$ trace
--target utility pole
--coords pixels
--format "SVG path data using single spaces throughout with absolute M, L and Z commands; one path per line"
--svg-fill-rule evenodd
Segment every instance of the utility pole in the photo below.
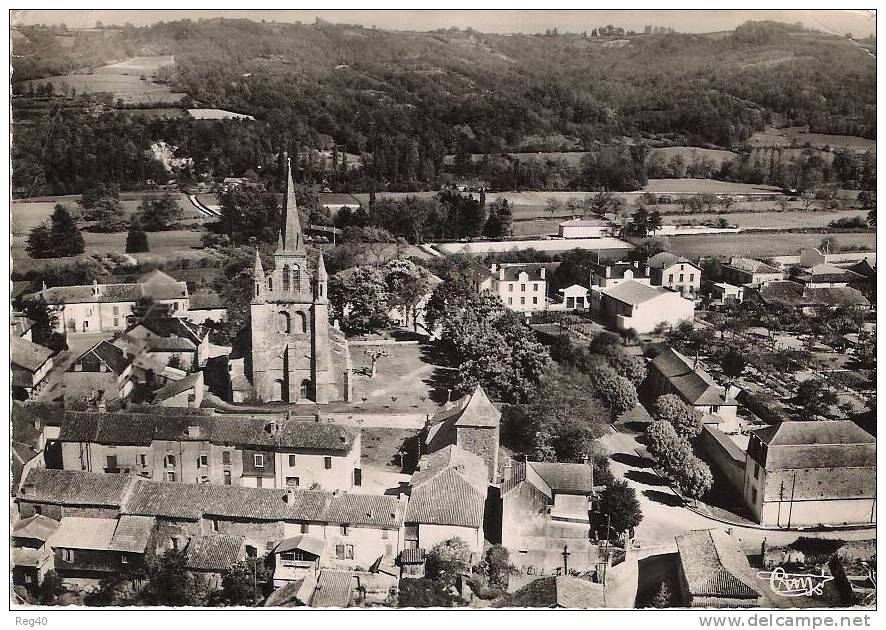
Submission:
M 568 545 L 564 544 L 563 552 L 562 553 L 564 565 L 563 564 L 564 570 L 564 575 L 568 575 L 568 558 L 571 554 L 568 550 Z

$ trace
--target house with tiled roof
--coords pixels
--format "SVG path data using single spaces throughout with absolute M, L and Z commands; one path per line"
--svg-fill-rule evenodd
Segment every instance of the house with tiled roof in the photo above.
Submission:
M 492 265 L 490 271 L 489 290 L 498 295 L 509 309 L 522 313 L 529 313 L 547 309 L 548 274 L 556 268 L 557 264 L 551 263 L 502 263 Z
M 227 321 L 228 309 L 221 296 L 215 291 L 205 288 L 201 288 L 190 294 L 189 301 L 189 309 L 187 317 L 192 323 L 202 325 L 208 322 L 220 323 Z
M 825 288 L 840 288 L 847 287 L 851 284 L 857 283 L 863 279 L 861 275 L 849 269 L 826 263 L 821 263 L 807 268 L 795 267 L 790 270 L 790 279 L 801 284 L 810 289 Z
M 195 370 L 204 367 L 209 357 L 209 329 L 179 317 L 159 316 L 146 316 L 123 331 L 130 345 L 134 340 L 139 352 L 147 353 L 149 357 L 165 365 L 169 365 L 186 371 Z
M 36 322 L 21 313 L 13 313 L 11 320 L 11 335 L 21 337 L 29 341 L 33 341 L 32 334 L 32 328 Z
M 798 309 L 807 314 L 812 313 L 816 307 L 824 307 L 831 308 L 841 306 L 865 310 L 870 307 L 870 302 L 860 291 L 851 287 L 833 287 L 811 288 L 793 280 L 771 282 L 761 287 L 752 293 L 753 297 L 765 304 L 771 304 Z
M 54 553 L 54 570 L 62 577 L 97 577 L 121 571 L 125 568 L 121 558 L 121 554 L 111 549 L 111 543 L 118 521 L 114 518 L 101 518 L 66 516 L 61 519 L 57 529 L 47 543 Z
M 78 356 L 62 376 L 65 402 L 95 402 L 102 399 L 108 405 L 115 406 L 128 398 L 134 388 L 133 369 L 133 355 L 106 340 L 102 340 Z
M 22 514 L 32 514 L 37 510 L 45 514 L 85 517 L 119 523 L 118 528 L 125 526 L 127 537 L 116 536 L 111 529 L 101 548 L 120 554 L 117 540 L 131 549 L 146 524 L 155 523 L 145 550 L 186 549 L 191 538 L 211 533 L 244 537 L 247 555 L 262 555 L 276 548 L 281 541 L 299 535 L 307 535 L 324 541 L 321 556 L 329 560 L 327 566 L 342 569 L 371 566 L 382 555 L 392 561 L 403 548 L 403 525 L 408 502 L 408 497 L 303 490 L 258 488 L 205 484 L 158 482 L 128 474 L 35 469 L 29 473 L 16 500 Z
M 326 544 L 324 538 L 305 534 L 301 534 L 284 539 L 276 545 L 272 552 L 274 559 L 274 568 L 272 580 L 274 588 L 281 588 L 296 582 L 301 582 L 307 577 L 316 577 L 319 570 L 321 561 L 326 561 Z
M 785 276 L 783 271 L 769 264 L 749 258 L 734 256 L 728 262 L 720 265 L 721 280 L 736 285 L 741 285 L 756 288 L 763 286 L 771 282 L 784 280 Z
M 649 285 L 650 281 L 648 274 L 641 268 L 637 262 L 592 262 L 588 265 L 590 273 L 589 281 L 591 289 L 597 291 L 614 287 L 624 282 L 631 281 Z
M 496 607 L 521 608 L 586 609 L 605 608 L 604 586 L 586 579 L 572 576 L 557 575 L 537 578 L 496 603 Z
M 315 589 L 310 602 L 311 608 L 346 608 L 353 603 L 356 584 L 354 574 L 349 571 L 340 571 L 328 569 L 323 569 L 318 577 Z
M 137 303 L 148 300 L 169 306 L 173 312 L 185 314 L 189 307 L 189 296 L 186 283 L 177 281 L 159 270 L 144 275 L 136 283 L 99 284 L 97 280 L 91 285 L 82 285 L 51 287 L 26 295 L 25 299 L 44 299 L 57 312 L 57 332 L 71 335 L 85 333 L 122 331 L 127 327 L 129 316 L 133 314 Z
M 678 293 L 662 287 L 653 287 L 634 280 L 628 280 L 613 287 L 592 292 L 592 302 L 595 310 L 608 327 L 620 331 L 632 329 L 641 334 L 648 333 L 665 324 L 674 327 L 683 321 L 691 321 L 694 317 L 694 302 L 684 298 Z
M 199 408 L 202 402 L 204 393 L 204 377 L 203 372 L 199 371 L 193 373 L 178 381 L 171 381 L 153 393 L 152 404 L 169 407 Z
M 185 549 L 185 567 L 190 571 L 200 576 L 206 586 L 211 589 L 216 589 L 220 587 L 223 576 L 227 569 L 246 558 L 246 548 L 244 536 L 214 533 L 191 537 Z
M 10 339 L 10 358 L 12 377 L 13 396 L 17 399 L 27 400 L 33 398 L 41 392 L 46 384 L 46 378 L 53 365 L 54 351 L 17 335 L 13 335 Z
M 763 525 L 804 526 L 874 523 L 876 516 L 876 439 L 850 420 L 817 421 L 811 420 L 778 423 L 752 432 L 749 440 L 745 467 L 744 500 L 754 519 Z
M 646 273 L 652 286 L 662 286 L 678 292 L 685 297 L 690 296 L 697 296 L 700 289 L 702 272 L 701 268 L 684 257 L 667 252 L 661 252 L 647 259 L 645 266 Z
M 216 414 L 200 415 L 185 413 L 114 413 L 95 411 L 66 411 L 56 441 L 61 444 L 62 464 L 65 469 L 112 472 L 128 472 L 156 480 L 276 488 L 306 488 L 316 483 L 327 490 L 351 490 L 362 485 L 360 431 L 352 428 L 311 419 L 273 416 L 253 418 Z
M 452 403 L 448 403 L 436 414 L 430 420 L 420 436 L 423 453 L 432 453 L 452 444 L 480 457 L 486 462 L 489 480 L 494 481 L 497 476 L 498 463 L 500 411 L 489 399 L 482 387 L 478 384 L 472 393 L 468 394 Z
M 682 606 L 696 608 L 753 608 L 759 606 L 760 592 L 760 583 L 751 567 L 738 539 L 722 529 L 693 531 L 676 537 L 679 561 L 679 599 Z
M 473 552 L 478 554 L 482 552 L 484 537 L 484 516 L 488 485 L 486 464 L 480 457 L 454 445 L 450 445 L 422 458 L 419 469 L 414 473 L 410 482 L 409 500 L 405 517 L 404 547 L 429 549 L 438 543 L 457 536 L 465 541 Z
M 703 414 L 714 414 L 728 422 L 737 420 L 738 403 L 736 399 L 737 393 L 720 386 L 713 379 L 695 360 L 689 358 L 672 348 L 666 347 L 650 362 L 645 383 L 647 390 L 653 398 L 668 394 L 675 394 L 686 404 L 693 407 Z
M 46 573 L 54 569 L 54 560 L 51 548 L 46 543 L 59 526 L 58 521 L 42 515 L 34 515 L 14 523 L 12 530 L 12 538 L 11 559 L 13 585 L 22 586 L 33 592 L 41 584 Z

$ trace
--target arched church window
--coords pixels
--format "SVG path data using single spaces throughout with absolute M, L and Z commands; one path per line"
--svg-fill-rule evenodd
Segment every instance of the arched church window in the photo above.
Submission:
M 282 269 L 282 291 L 286 292 L 290 291 L 290 268 L 288 265 L 284 265 Z
M 297 330 L 303 333 L 307 333 L 307 320 L 305 314 L 301 312 L 296 312 L 296 330 Z
M 301 280 L 300 267 L 297 265 L 293 265 L 291 273 L 292 273 L 292 281 L 293 289 L 296 293 L 301 291 Z

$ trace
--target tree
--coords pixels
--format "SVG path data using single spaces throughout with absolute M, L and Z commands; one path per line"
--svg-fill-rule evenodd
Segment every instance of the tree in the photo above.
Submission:
M 110 198 L 119 201 L 119 186 L 115 184 L 107 184 L 103 181 L 92 179 L 88 184 L 87 189 L 82 193 L 78 203 L 84 209 L 91 209 L 100 199 Z
M 568 371 L 552 365 L 546 372 L 532 401 L 525 404 L 507 408 L 506 423 L 519 442 L 515 447 L 534 459 L 546 461 L 580 462 L 594 451 L 594 441 L 606 433 L 611 419 L 611 414 L 603 402 L 594 396 L 595 388 L 588 376 L 574 371 Z
M 150 251 L 146 232 L 143 228 L 138 217 L 135 217 L 132 222 L 126 239 L 125 250 L 128 253 L 142 253 Z
M 220 229 L 229 235 L 232 241 L 237 244 L 245 243 L 253 238 L 266 243 L 274 243 L 278 238 L 280 223 L 280 212 L 276 196 L 261 185 L 244 185 L 231 188 L 219 195 L 221 210 Z
M 645 378 L 647 371 L 646 364 L 642 356 L 633 356 L 622 351 L 611 356 L 607 356 L 607 361 L 618 374 L 627 379 L 637 388 Z
M 206 598 L 205 589 L 200 581 L 185 568 L 185 553 L 177 550 L 170 550 L 158 557 L 150 556 L 146 559 L 146 570 L 147 578 L 144 592 L 147 603 L 157 606 L 201 606 L 205 604 Z
M 125 209 L 119 199 L 111 197 L 102 197 L 85 210 L 82 215 L 85 220 L 94 222 L 90 229 L 96 232 L 105 232 L 109 233 L 122 231 L 127 227 L 128 221 Z
M 555 197 L 547 197 L 545 201 L 545 211 L 549 214 L 551 219 L 553 219 L 557 213 L 561 210 L 563 205 L 561 201 Z
M 636 389 L 631 381 L 622 376 L 614 375 L 616 376 L 605 378 L 598 382 L 597 386 L 600 397 L 610 409 L 616 417 L 636 407 L 639 403 Z
M 507 199 L 499 199 L 487 205 L 488 211 L 488 215 L 482 231 L 483 236 L 491 238 L 500 238 L 510 235 L 512 227 L 513 218 L 511 209 Z
M 343 330 L 349 334 L 357 334 L 373 332 L 390 326 L 389 313 L 391 309 L 390 301 L 391 297 L 382 271 L 374 267 L 356 267 L 334 274 L 330 279 L 328 289 L 329 300 L 334 314 L 340 321 Z
M 507 591 L 509 583 L 510 567 L 509 549 L 499 544 L 490 547 L 486 554 L 486 568 L 489 584 L 493 588 L 503 591 Z
M 249 557 L 228 568 L 222 577 L 221 588 L 216 596 L 220 602 L 227 606 L 255 606 L 262 600 L 266 593 L 272 574 L 268 566 L 266 557 Z
M 460 575 L 468 571 L 470 564 L 471 551 L 466 542 L 456 536 L 437 543 L 428 552 L 425 565 L 425 578 L 438 581 L 447 587 L 453 586 Z
M 682 439 L 676 432 L 672 424 L 665 420 L 655 420 L 647 426 L 645 434 L 645 441 L 647 449 L 652 456 L 660 461 L 664 456 L 677 450 L 678 446 Z
M 805 211 L 809 211 L 810 207 L 815 203 L 816 199 L 815 195 L 812 191 L 806 190 L 808 191 L 803 191 L 800 195 L 800 200 L 802 204 Z
M 636 491 L 624 480 L 614 480 L 601 492 L 600 507 L 601 514 L 609 517 L 609 524 L 616 532 L 620 533 L 636 527 L 641 522 L 643 517 L 639 502 L 636 496 Z
M 42 605 L 55 605 L 58 599 L 62 595 L 67 592 L 63 579 L 54 570 L 50 570 L 44 576 L 37 590 L 37 601 Z
M 658 420 L 664 420 L 670 422 L 679 436 L 689 439 L 696 437 L 701 432 L 703 425 L 703 416 L 698 410 L 686 404 L 675 394 L 667 394 L 659 397 L 654 404 L 653 417 Z
M 439 581 L 425 578 L 403 578 L 399 580 L 397 604 L 398 608 L 410 608 L 451 607 L 460 603 L 458 596 L 451 592 L 451 589 Z
M 84 240 L 73 218 L 67 208 L 61 204 L 56 205 L 48 223 L 41 224 L 32 229 L 27 245 L 28 254 L 34 258 L 57 258 L 77 255 L 84 253 Z
M 41 297 L 36 299 L 29 299 L 22 304 L 22 313 L 34 322 L 31 331 L 33 342 L 56 351 L 61 351 L 68 348 L 64 334 L 57 331 L 58 317 L 56 310 L 48 305 L 45 299 Z
M 417 331 L 417 321 L 420 303 L 428 296 L 430 289 L 430 275 L 423 267 L 419 267 L 411 261 L 398 259 L 390 261 L 384 266 L 385 280 L 390 299 L 390 305 L 402 310 L 406 324 L 412 319 L 413 328 Z
M 370 378 L 374 378 L 376 374 L 376 370 L 378 362 L 381 358 L 386 358 L 390 355 L 387 349 L 382 347 L 371 347 L 364 350 L 364 352 L 369 359 L 371 364 L 370 371 Z
M 713 478 L 709 467 L 702 460 L 691 454 L 678 469 L 670 471 L 682 494 L 696 501 L 707 493 L 713 485 Z
M 820 416 L 828 414 L 832 406 L 836 405 L 839 399 L 837 395 L 827 385 L 822 379 L 814 378 L 803 382 L 797 387 L 796 397 L 797 401 L 801 404 L 804 412 L 811 416 Z
M 670 607 L 672 598 L 671 592 L 666 582 L 662 581 L 659 589 L 652 603 L 653 607 L 661 609 Z
M 744 371 L 747 365 L 747 359 L 739 352 L 734 349 L 730 348 L 724 354 L 721 362 L 721 366 L 724 374 L 731 378 L 738 378 Z
M 181 207 L 174 197 L 167 192 L 160 196 L 145 197 L 139 206 L 138 216 L 145 230 L 153 232 L 172 229 L 182 218 L 183 212 Z

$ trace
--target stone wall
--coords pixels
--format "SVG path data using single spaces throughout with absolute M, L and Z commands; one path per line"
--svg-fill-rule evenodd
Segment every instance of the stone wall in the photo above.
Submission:
M 498 460 L 499 437 L 497 428 L 465 427 L 457 427 L 457 446 L 477 455 L 484 459 L 487 465 L 489 479 L 494 480 L 496 475 Z

